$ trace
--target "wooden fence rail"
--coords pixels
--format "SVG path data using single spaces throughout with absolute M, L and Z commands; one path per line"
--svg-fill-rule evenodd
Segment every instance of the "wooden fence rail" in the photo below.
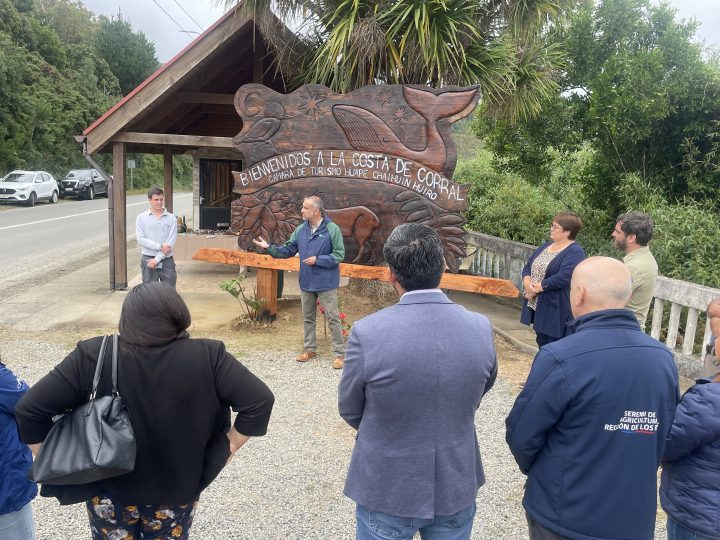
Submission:
M 689 378 L 701 377 L 702 365 L 703 345 L 708 342 L 710 331 L 709 324 L 704 320 L 703 337 L 702 341 L 696 339 L 700 321 L 705 319 L 704 314 L 711 299 L 720 297 L 720 290 L 670 278 L 659 276 L 656 287 L 650 334 L 655 339 L 662 340 L 674 353 L 680 373 Z M 468 232 L 465 236 L 470 254 L 461 267 L 473 274 L 510 280 L 519 288 L 522 282 L 521 272 L 524 265 L 537 247 L 507 240 L 475 232 Z M 664 315 L 669 307 L 669 317 Z

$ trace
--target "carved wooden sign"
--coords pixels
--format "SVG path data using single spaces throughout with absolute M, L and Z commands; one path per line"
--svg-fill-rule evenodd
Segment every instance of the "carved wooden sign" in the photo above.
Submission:
M 252 249 L 252 239 L 260 235 L 275 243 L 283 243 L 302 220 L 299 211 L 303 197 L 316 194 L 323 199 L 327 215 L 342 229 L 346 250 L 346 262 L 371 265 L 383 263 L 381 245 L 396 225 L 408 222 L 425 224 L 435 228 L 442 238 L 450 270 L 456 271 L 465 251 L 463 211 L 467 208 L 467 187 L 451 181 L 456 161 L 455 147 L 450 131 L 452 123 L 468 115 L 476 106 L 478 88 L 447 87 L 440 90 L 403 85 L 369 86 L 344 95 L 336 94 L 324 86 L 306 85 L 284 96 L 262 85 L 251 84 L 240 87 L 235 96 L 235 107 L 243 120 L 243 129 L 234 139 L 235 147 L 246 156 L 247 166 L 242 172 L 234 172 L 234 192 L 241 196 L 232 203 L 232 229 L 240 233 L 239 248 Z

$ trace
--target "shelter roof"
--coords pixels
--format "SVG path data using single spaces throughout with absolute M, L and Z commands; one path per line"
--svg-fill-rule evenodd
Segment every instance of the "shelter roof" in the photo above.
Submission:
M 252 82 L 261 83 L 280 92 L 286 91 L 284 81 L 277 73 L 263 37 L 253 19 L 240 14 L 238 5 L 229 11 L 179 53 L 156 71 L 84 131 L 88 154 L 110 151 L 113 142 L 126 142 L 128 152 L 161 153 L 167 146 L 183 152 L 189 147 L 208 146 L 229 146 L 228 140 L 242 130 L 242 121 L 233 106 L 233 95 L 240 86 Z

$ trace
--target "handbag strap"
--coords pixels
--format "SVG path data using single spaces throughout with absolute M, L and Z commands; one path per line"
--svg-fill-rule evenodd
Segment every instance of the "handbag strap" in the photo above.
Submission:
M 98 356 L 97 363 L 94 375 L 91 393 L 90 398 L 90 402 L 94 402 L 102 371 L 102 367 L 103 365 L 109 336 L 105 335 L 102 342 Z
M 118 347 L 118 334 L 113 334 L 112 366 L 112 395 L 119 398 L 119 393 L 117 387 L 117 369 Z

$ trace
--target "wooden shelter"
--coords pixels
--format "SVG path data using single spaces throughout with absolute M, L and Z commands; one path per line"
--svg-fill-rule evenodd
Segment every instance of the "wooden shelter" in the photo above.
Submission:
M 237 7 L 231 10 L 84 131 L 82 139 L 85 156 L 113 152 L 113 175 L 112 188 L 109 192 L 110 226 L 110 289 L 127 289 L 126 195 L 126 156 L 130 152 L 164 155 L 164 187 L 168 211 L 173 209 L 172 166 L 174 155 L 190 153 L 193 158 L 193 221 L 195 228 L 214 228 L 218 222 L 229 222 L 233 183 L 232 171 L 242 169 L 245 158 L 234 146 L 231 139 L 241 131 L 243 123 L 233 106 L 233 97 L 238 88 L 247 83 L 261 83 L 282 93 L 289 90 L 276 72 L 265 41 L 254 20 L 240 15 Z

